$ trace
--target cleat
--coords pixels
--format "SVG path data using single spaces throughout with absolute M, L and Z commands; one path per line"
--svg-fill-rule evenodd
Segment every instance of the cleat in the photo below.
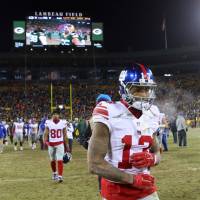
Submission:
M 21 145 L 20 150 L 21 151 L 23 151 L 23 147 Z
M 56 180 L 54 181 L 58 180 L 58 176 L 57 172 L 56 172 L 52 174 L 52 180 Z
M 17 147 L 15 145 L 14 147 L 14 151 L 17 151 Z
M 32 150 L 36 149 L 36 144 L 33 144 L 32 146 Z
M 63 181 L 63 180 L 62 176 L 58 176 L 57 181 L 59 182 L 57 183 L 62 183 Z

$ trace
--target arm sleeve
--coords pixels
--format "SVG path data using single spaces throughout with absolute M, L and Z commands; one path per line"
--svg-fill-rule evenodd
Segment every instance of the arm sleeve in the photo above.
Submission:
M 6 138 L 7 134 L 5 126 L 3 126 L 3 130 L 4 138 Z

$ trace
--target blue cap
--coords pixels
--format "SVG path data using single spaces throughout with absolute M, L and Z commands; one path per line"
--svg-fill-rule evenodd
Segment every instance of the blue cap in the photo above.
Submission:
M 97 104 L 98 103 L 102 101 L 104 101 L 108 102 L 112 101 L 110 96 L 106 94 L 102 94 L 98 95 L 98 97 L 96 99 Z

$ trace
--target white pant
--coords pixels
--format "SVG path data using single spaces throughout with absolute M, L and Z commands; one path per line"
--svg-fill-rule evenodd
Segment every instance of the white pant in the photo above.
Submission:
M 137 199 L 140 200 L 159 200 L 159 198 L 157 192 L 156 192 L 152 193 L 152 194 L 147 196 L 143 198 Z M 106 200 L 108 199 L 103 198 L 102 200 Z
M 64 144 L 59 144 L 61 145 L 53 146 L 48 146 L 48 150 L 50 158 L 50 160 L 63 160 L 64 152 Z
M 23 142 L 23 133 L 15 133 L 13 137 L 14 142 L 18 142 L 19 140 L 19 142 Z

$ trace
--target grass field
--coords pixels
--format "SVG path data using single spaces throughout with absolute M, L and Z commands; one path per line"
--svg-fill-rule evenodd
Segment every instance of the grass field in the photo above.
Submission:
M 47 151 L 40 151 L 39 149 L 32 151 L 28 145 L 25 145 L 25 150 L 14 152 L 13 147 L 10 145 L 5 148 L 3 154 L 0 154 L 0 200 L 100 200 L 96 176 L 90 175 L 87 170 L 86 152 L 82 147 L 75 143 L 73 151 L 73 159 L 69 164 L 65 165 L 64 172 L 64 182 L 61 184 L 56 183 L 51 180 L 51 174 L 48 155 Z M 200 129 L 190 129 L 188 133 L 188 148 L 180 148 L 172 143 L 172 137 L 170 134 L 169 143 L 169 152 L 164 152 L 162 155 L 162 161 L 160 165 L 152 169 L 152 173 L 156 178 L 160 200 L 200 200 Z

